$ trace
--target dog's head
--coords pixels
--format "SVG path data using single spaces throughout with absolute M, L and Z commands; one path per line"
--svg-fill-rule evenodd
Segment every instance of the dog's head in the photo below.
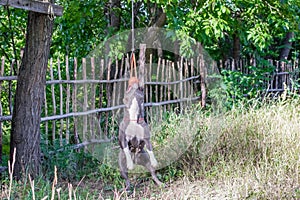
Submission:
M 135 93 L 135 91 L 139 89 L 139 80 L 135 77 L 131 77 L 128 82 L 128 87 L 124 97 L 123 101 L 127 108 L 131 107 L 130 106 L 130 102 L 131 104 L 130 99 L 131 99 L 130 95 L 134 93 Z
M 131 77 L 128 82 L 128 86 L 127 91 L 131 89 L 130 88 L 134 87 L 138 87 L 139 85 L 139 79 L 135 77 Z

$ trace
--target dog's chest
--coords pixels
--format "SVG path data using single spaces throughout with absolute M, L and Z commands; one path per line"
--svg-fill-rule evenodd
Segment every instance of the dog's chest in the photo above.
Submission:
M 144 130 L 142 126 L 135 122 L 135 123 L 130 122 L 127 127 L 125 131 L 126 137 L 128 140 L 132 139 L 135 135 L 137 138 L 138 139 L 143 139 L 144 137 Z
M 137 138 L 138 139 L 143 139 L 144 137 L 144 128 L 139 124 L 137 122 L 138 119 L 137 118 L 139 114 L 139 107 L 138 102 L 136 98 L 133 98 L 132 102 L 129 108 L 128 109 L 130 121 L 125 131 L 126 136 L 129 140 L 133 138 L 135 135 Z

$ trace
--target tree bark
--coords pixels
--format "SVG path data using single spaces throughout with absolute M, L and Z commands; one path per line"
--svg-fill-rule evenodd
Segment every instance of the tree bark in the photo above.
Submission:
M 44 97 L 44 89 L 46 82 L 46 74 L 51 41 L 53 26 L 53 20 L 50 19 L 48 15 L 30 11 L 28 15 L 26 39 L 26 43 L 23 57 L 19 72 L 15 100 L 12 121 L 10 157 L 12 163 L 14 148 L 16 148 L 16 154 L 14 170 L 14 176 L 17 180 L 21 178 L 25 169 L 32 177 L 36 177 L 40 172 L 41 157 L 40 142 L 40 129 L 41 113 Z
M 157 57 L 163 57 L 163 52 L 161 46 L 161 42 L 157 30 L 160 30 L 157 28 L 161 28 L 165 25 L 167 18 L 166 14 L 161 7 L 157 7 L 157 5 L 155 5 L 152 10 L 154 11 L 152 13 L 155 15 L 153 16 L 154 20 L 151 21 L 150 27 L 145 35 L 145 37 L 144 42 L 145 40 L 147 44 L 152 44 L 147 46 L 152 46 L 155 48 L 153 49 L 147 49 L 146 52 L 146 59 L 149 59 L 151 54 L 155 56 L 155 49 L 157 52 Z
M 113 31 L 118 31 L 120 28 L 120 19 L 121 7 L 120 0 L 110 0 L 110 27 L 111 27 L 115 30 Z
M 236 31 L 233 35 L 233 57 L 236 62 L 238 62 L 238 61 L 240 57 L 240 39 L 238 34 L 237 33 Z
M 292 43 L 291 39 L 294 38 L 294 33 L 292 32 L 288 32 L 286 35 L 283 45 L 284 46 L 280 53 L 280 58 L 278 59 L 282 60 L 287 59 L 289 55 L 290 51 L 292 47 Z

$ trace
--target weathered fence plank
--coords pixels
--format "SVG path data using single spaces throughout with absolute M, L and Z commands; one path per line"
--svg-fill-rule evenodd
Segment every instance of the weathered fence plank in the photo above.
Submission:
M 87 112 L 88 106 L 88 97 L 87 84 L 84 84 L 83 87 L 83 101 L 82 110 L 83 112 Z M 83 118 L 82 139 L 84 142 L 87 138 L 88 120 L 87 115 L 84 115 Z M 86 64 L 86 58 L 82 58 L 82 79 L 85 80 L 87 79 Z
M 64 103 L 63 100 L 63 85 L 61 84 L 59 84 L 59 88 L 60 104 L 60 115 L 63 115 L 63 107 Z M 64 120 L 62 119 L 60 119 L 59 137 L 60 142 L 60 146 L 63 146 L 63 134 Z M 61 71 L 60 59 L 58 59 L 58 64 L 57 62 L 58 70 L 58 79 L 61 80 L 62 80 Z
M 2 163 L 2 147 L 3 135 L 2 126 L 2 122 L 0 122 L 0 163 Z M 0 76 L 3 76 L 4 74 L 5 59 L 3 56 L 1 59 L 1 67 Z M 2 81 L 0 81 L 0 100 L 2 100 Z M 3 114 L 2 101 L 0 101 L 0 116 L 4 115 Z
M 138 65 L 139 71 L 139 76 L 138 74 L 139 79 L 140 83 L 139 81 L 139 86 L 144 89 L 145 77 L 145 56 L 146 48 L 146 44 L 140 44 L 139 47 L 140 51 L 139 52 L 139 67 Z
M 72 105 L 73 111 L 75 114 L 77 111 L 77 85 L 75 84 L 73 84 L 73 93 L 72 97 L 73 101 Z M 78 128 L 77 126 L 78 122 L 77 118 L 75 116 L 74 119 L 74 125 L 73 129 L 74 135 L 74 140 L 75 144 L 78 144 L 79 143 Z M 77 58 L 74 58 L 74 72 L 73 76 L 74 80 L 77 80 L 77 75 L 78 63 Z
M 70 88 L 70 84 L 67 84 L 66 91 L 66 107 L 65 112 L 68 114 L 70 111 L 70 95 L 71 93 Z M 69 144 L 70 142 L 70 118 L 67 118 L 66 121 L 66 134 L 65 139 L 66 137 L 66 143 Z M 69 61 L 68 56 L 66 56 L 66 60 L 65 61 L 66 67 L 65 71 L 66 75 L 66 80 L 68 81 L 70 80 L 69 67 Z
M 179 71 L 179 77 L 181 81 L 183 78 L 183 57 L 181 57 L 180 63 L 178 62 L 179 67 L 178 65 Z M 183 99 L 183 90 L 184 90 L 183 86 L 183 82 L 180 82 L 179 91 L 180 95 L 180 99 Z M 184 103 L 180 102 L 180 112 L 182 112 L 183 104 Z
M 99 99 L 99 108 L 102 108 L 103 106 L 103 100 L 104 94 L 103 96 L 104 92 L 104 84 L 100 84 Z M 103 80 L 104 76 L 104 59 L 101 59 L 100 64 L 100 68 L 99 79 L 102 80 Z M 98 115 L 98 121 L 100 127 L 101 125 L 102 116 L 102 112 L 99 112 Z M 102 130 L 101 128 L 100 130 Z
M 150 54 L 150 60 L 149 69 L 148 78 L 149 82 L 152 82 L 152 57 L 154 55 Z M 147 102 L 152 102 L 153 98 L 153 89 L 152 85 L 148 85 L 149 91 L 149 100 L 148 98 Z M 153 116 L 153 109 L 151 108 L 147 109 L 150 110 L 150 116 L 149 115 L 147 115 L 148 119 L 147 117 L 148 122 L 150 122 L 150 117 L 151 116 Z
M 117 85 L 116 82 L 113 83 L 112 91 L 113 95 L 112 96 L 112 106 L 114 106 L 118 103 L 116 101 L 117 99 L 116 95 L 117 89 L 116 90 Z M 115 130 L 115 124 L 116 112 L 112 112 L 112 117 L 111 121 L 112 125 L 111 124 L 112 131 L 111 129 L 112 134 L 116 133 Z M 117 58 L 116 57 L 115 65 L 115 69 L 114 80 L 118 79 L 117 78 L 118 73 L 119 69 L 119 63 Z
M 91 136 L 89 139 L 95 139 L 96 137 L 96 129 L 95 124 L 93 120 L 95 116 L 95 114 L 93 114 L 89 119 L 90 132 Z M 96 95 L 96 91 L 95 84 L 91 84 L 91 97 L 90 102 L 91 106 L 91 110 L 94 110 L 96 107 L 96 101 L 95 103 Z M 91 77 L 94 81 L 96 77 L 95 70 L 95 59 L 93 56 L 91 59 Z
M 55 94 L 54 85 L 51 85 L 52 102 L 53 111 L 52 112 L 53 115 L 56 115 L 56 101 Z M 56 122 L 54 119 L 52 122 L 52 140 L 53 142 L 56 138 Z M 53 59 L 50 59 L 50 74 L 51 80 L 54 80 L 53 67 Z
M 161 76 L 160 78 L 162 82 L 166 82 L 165 79 L 165 59 L 162 59 L 162 67 Z M 165 87 L 161 85 L 160 84 L 160 89 L 159 102 L 162 102 L 163 100 L 164 89 Z M 159 118 L 160 122 L 163 118 L 163 114 L 165 111 L 164 106 L 161 106 L 159 107 L 160 119 Z
M 48 116 L 48 108 L 47 97 L 46 93 L 47 95 L 46 88 L 48 86 L 45 86 L 44 91 L 44 112 L 45 116 Z M 49 143 L 49 138 L 48 140 L 49 134 L 49 124 L 47 120 L 45 123 L 45 142 L 47 146 Z
M 19 1 L 21 0 L 0 0 L 0 5 L 6 6 L 10 6 L 16 8 L 18 8 L 30 11 L 37 12 L 45 14 L 53 15 L 58 16 L 62 16 L 63 12 L 63 7 L 56 5 L 46 1 L 39 1 L 25 0 Z
M 159 56 L 158 63 L 156 74 L 156 81 L 160 80 L 159 79 L 161 62 L 162 62 L 161 58 Z M 156 102 L 159 102 L 159 89 L 158 87 L 160 86 L 156 85 L 155 88 Z M 155 108 L 155 113 L 160 113 L 161 109 L 158 107 L 159 108 Z M 156 115 L 156 119 L 154 120 L 159 121 L 160 117 L 160 115 Z
M 65 139 L 67 143 L 79 143 L 79 138 L 78 133 L 85 138 L 90 139 L 94 139 L 105 138 L 109 132 L 111 136 L 117 133 L 116 128 L 118 117 L 124 106 L 122 101 L 123 95 L 127 88 L 130 70 L 129 56 L 124 56 L 121 61 L 116 60 L 112 65 L 111 61 L 106 62 L 102 59 L 97 60 L 94 58 L 82 59 L 80 64 L 76 58 L 72 59 L 66 58 L 65 62 L 50 60 L 49 71 L 49 76 L 45 90 L 47 93 L 45 97 L 44 114 L 41 120 L 43 124 L 44 135 L 46 139 L 53 140 L 59 139 L 60 145 L 63 145 L 62 141 Z M 159 121 L 163 119 L 164 112 L 169 111 L 178 105 L 182 110 L 187 101 L 200 101 L 202 106 L 205 106 L 207 93 L 206 89 L 207 71 L 205 60 L 202 56 L 194 60 L 188 60 L 181 58 L 177 63 L 159 58 L 157 65 L 152 62 L 152 55 L 150 55 L 150 60 L 149 64 L 143 64 L 140 58 L 138 69 L 140 79 L 143 84 L 145 93 L 145 104 L 147 121 Z M 266 83 L 267 87 L 266 92 L 282 92 L 283 88 L 282 83 L 285 82 L 290 89 L 293 89 L 291 79 L 296 80 L 299 76 L 298 60 L 291 62 L 279 62 L 270 60 L 269 65 L 274 66 L 274 73 L 267 74 L 270 78 Z M 12 95 L 17 77 L 11 75 L 16 61 L 8 65 L 2 57 L 1 64 L 0 79 L 0 95 Z M 228 61 L 222 64 L 222 68 L 239 70 L 245 73 L 254 73 L 246 66 L 251 63 L 257 65 L 257 61 L 244 59 L 237 61 Z M 3 110 L 11 110 L 12 102 L 7 107 L 0 101 L 0 136 L 2 126 L 1 122 L 11 120 L 11 115 L 7 115 L 3 116 Z M 199 87 L 202 94 L 200 98 L 195 95 Z M 84 130 L 78 130 L 79 122 L 83 122 L 80 126 Z M 4 93 L 3 90 L 10 90 L 12 93 Z M 4 66 L 8 66 L 6 72 L 4 73 Z M 82 78 L 78 78 L 78 74 L 82 74 Z M 80 117 L 87 120 L 80 121 Z M 78 95 L 83 99 L 78 100 Z M 4 76 L 4 74 L 10 74 L 9 76 Z M 143 81 L 140 77 L 144 77 Z M 5 82 L 9 84 L 3 84 Z
M 206 93 L 207 95 L 206 88 L 206 71 L 204 61 L 203 55 L 201 54 L 199 61 L 200 75 L 200 79 L 201 95 L 201 106 L 204 107 L 206 106 Z

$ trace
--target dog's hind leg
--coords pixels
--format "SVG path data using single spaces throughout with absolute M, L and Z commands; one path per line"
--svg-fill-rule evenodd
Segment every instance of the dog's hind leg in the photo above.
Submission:
M 151 174 L 152 178 L 157 185 L 162 186 L 164 185 L 157 177 L 155 173 L 155 170 L 151 163 L 151 162 L 148 155 L 147 154 L 144 150 L 139 153 L 138 152 L 137 159 L 137 164 L 140 165 L 144 166 Z
M 144 123 L 140 125 L 142 125 L 144 129 L 144 133 L 145 137 L 144 140 L 146 148 L 147 153 L 148 153 L 150 158 L 150 162 L 153 167 L 157 167 L 158 165 L 158 163 L 155 157 L 153 152 L 153 148 L 150 140 L 150 131 L 148 125 L 144 122 Z
M 118 164 L 119 162 L 120 173 L 122 177 L 123 178 L 124 178 L 126 182 L 125 181 L 125 186 L 126 188 L 124 189 L 129 190 L 130 188 L 130 182 L 128 176 L 128 170 L 127 166 L 125 153 L 124 153 L 122 149 L 121 149 L 119 153 L 119 157 Z
M 119 129 L 119 134 L 118 138 L 119 140 L 119 144 L 123 152 L 124 154 L 125 152 L 126 164 L 128 169 L 132 170 L 134 166 L 133 163 L 128 145 L 128 143 L 126 139 L 125 131 L 122 130 L 124 130 L 124 126 L 127 126 L 122 122 Z

